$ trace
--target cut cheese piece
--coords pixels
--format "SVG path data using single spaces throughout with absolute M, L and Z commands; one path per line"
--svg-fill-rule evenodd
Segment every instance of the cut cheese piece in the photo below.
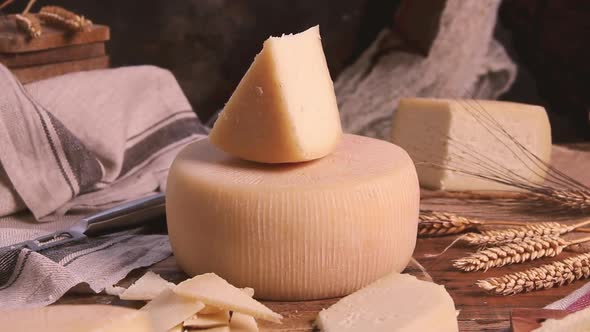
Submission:
M 206 305 L 202 310 L 197 313 L 200 315 L 204 315 L 215 314 L 225 310 L 220 308 L 212 306 Z M 253 297 L 255 292 L 253 288 L 247 287 L 241 289 L 242 291 L 250 297 Z
M 529 183 L 543 183 L 547 169 L 534 158 L 523 153 L 500 128 L 502 128 L 542 161 L 546 163 L 550 162 L 551 144 L 551 131 L 547 115 L 543 107 L 508 102 L 473 100 L 454 100 L 409 98 L 401 100 L 393 117 L 392 142 L 405 149 L 416 164 L 420 183 L 423 187 L 431 189 L 456 190 L 517 190 L 512 187 L 455 171 L 459 170 L 486 176 L 499 175 L 504 178 L 519 178 Z
M 265 320 L 280 323 L 282 316 L 274 312 L 259 302 L 253 299 L 241 290 L 233 286 L 220 277 L 213 273 L 208 273 L 196 276 L 179 284 L 174 288 L 174 292 L 180 295 L 195 299 L 206 304 L 232 311 L 243 313 Z
M 168 332 L 184 332 L 184 328 L 183 328 L 182 324 L 179 324 L 172 328 L 173 329 L 168 330 Z
M 209 136 L 212 143 L 232 155 L 248 160 L 269 163 L 282 163 L 306 161 L 323 157 L 333 151 L 341 138 L 342 132 L 333 84 L 328 70 L 320 39 L 319 27 L 316 26 L 298 34 L 279 37 L 271 37 L 265 42 L 262 50 L 257 56 L 220 114 Z
M 534 332 L 586 332 L 590 331 L 590 308 L 586 308 L 584 309 L 568 315 L 561 319 L 548 319 L 542 323 L 540 327 L 534 330 Z
M 169 282 L 164 279 L 151 271 L 149 271 L 140 278 L 121 294 L 120 293 L 119 297 L 124 300 L 151 300 L 153 299 L 165 290 L 174 287 L 174 283 Z
M 206 329 L 199 329 L 198 332 L 233 332 L 231 331 L 229 326 L 223 326 L 219 327 L 215 327 Z
M 317 326 L 324 332 L 382 332 L 405 331 L 436 332 L 458 332 L 458 326 L 454 304 L 452 299 L 443 286 L 428 282 L 419 280 L 408 274 L 391 274 L 340 300 L 328 309 L 320 312 L 316 321 Z
M 41 308 L 12 310 L 0 312 L 0 326 L 2 331 L 32 331 L 55 332 L 77 332 L 81 331 L 94 332 L 155 332 L 152 327 L 149 317 L 144 313 L 133 309 L 115 306 L 99 305 L 55 305 Z
M 419 206 L 419 186 L 413 162 L 403 150 L 389 142 L 353 135 L 344 135 L 341 143 L 331 155 L 315 161 L 297 164 L 267 165 L 238 160 L 217 149 L 207 139 L 193 143 L 182 150 L 171 167 L 168 180 L 166 209 L 169 236 L 176 260 L 182 269 L 191 276 L 213 271 L 236 286 L 252 286 L 256 291 L 256 298 L 278 300 L 304 300 L 346 295 L 392 271 L 401 272 L 410 260 L 416 241 Z
M 112 285 L 114 286 L 106 286 L 105 289 L 105 293 L 109 295 L 118 296 L 122 294 L 126 289 L 122 287 L 116 286 Z
M 232 314 L 230 325 L 231 332 L 259 332 L 258 326 L 255 319 L 251 316 L 237 312 Z
M 205 306 L 203 303 L 193 298 L 184 297 L 176 294 L 170 289 L 166 289 L 155 298 L 139 310 L 146 313 L 147 313 L 154 327 L 154 332 L 165 332 L 179 324 L 199 311 Z
M 229 311 L 221 311 L 214 314 L 209 314 L 205 315 L 197 313 L 183 322 L 183 327 L 194 328 L 199 328 L 199 329 L 215 327 L 229 325 L 230 317 Z

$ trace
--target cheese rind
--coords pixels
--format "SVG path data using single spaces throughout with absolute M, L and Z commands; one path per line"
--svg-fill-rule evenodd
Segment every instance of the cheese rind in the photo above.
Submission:
M 319 27 L 315 26 L 299 34 L 272 37 L 265 41 L 262 51 L 257 56 L 220 114 L 210 134 L 210 139 L 213 144 L 230 154 L 246 160 L 268 163 L 286 163 L 306 161 L 320 158 L 332 152 L 340 140 L 342 133 L 335 94 L 320 40 Z
M 30 309 L 21 309 L 1 312 L 0 317 L 0 326 L 3 331 L 32 331 L 55 332 L 77 332 L 81 331 L 96 332 L 158 332 L 153 329 L 148 316 L 144 313 L 133 309 L 115 306 L 99 305 L 54 305 L 46 307 Z
M 168 180 L 166 209 L 169 235 L 176 260 L 182 269 L 191 276 L 214 271 L 234 285 L 254 287 L 257 298 L 277 300 L 304 300 L 346 295 L 392 271 L 402 271 L 410 260 L 416 241 L 419 205 L 419 187 L 414 165 L 403 150 L 388 142 L 346 134 L 332 155 L 307 163 L 280 165 L 257 164 L 233 158 L 204 140 L 189 145 L 178 155 L 171 168 Z
M 406 150 L 415 162 L 421 186 L 430 189 L 455 190 L 516 190 L 516 188 L 463 173 L 468 172 L 489 177 L 493 172 L 505 178 L 512 177 L 532 183 L 543 183 L 547 169 L 532 157 L 523 153 L 502 130 L 504 130 L 543 162 L 548 163 L 550 159 L 551 147 L 551 130 L 546 112 L 542 107 L 508 102 L 477 100 L 456 100 L 413 98 L 401 99 L 393 118 L 391 141 Z M 453 170 L 463 170 L 462 174 Z
M 316 321 L 317 326 L 324 332 L 363 332 L 367 331 L 378 332 L 410 331 L 431 332 L 458 332 L 458 326 L 454 304 L 452 299 L 443 286 L 417 279 L 413 276 L 405 274 L 391 274 L 340 300 L 329 308 L 320 312 Z

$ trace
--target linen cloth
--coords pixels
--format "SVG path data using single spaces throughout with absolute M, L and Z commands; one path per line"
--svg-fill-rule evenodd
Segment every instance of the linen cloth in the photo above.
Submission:
M 59 230 L 67 229 L 85 215 L 165 189 L 167 171 L 177 152 L 188 143 L 205 137 L 207 130 L 199 121 L 172 74 L 165 70 L 151 66 L 142 66 L 74 73 L 22 86 L 5 67 L 0 65 L 0 247 L 7 246 Z M 152 235 L 132 231 L 92 238 L 70 245 L 37 253 L 26 250 L 0 250 L 0 309 L 46 305 L 54 302 L 75 285 L 86 283 L 93 292 L 98 292 L 122 279 L 133 269 L 160 261 L 172 253 L 166 235 Z

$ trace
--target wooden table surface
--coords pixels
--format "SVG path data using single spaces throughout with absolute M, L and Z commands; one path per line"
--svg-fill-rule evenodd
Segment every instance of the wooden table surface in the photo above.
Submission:
M 442 255 L 435 257 L 427 257 L 426 255 L 439 253 L 454 240 L 455 236 L 419 239 L 413 257 L 422 264 L 435 282 L 445 286 L 454 300 L 456 307 L 460 312 L 458 318 L 460 331 L 510 331 L 510 312 L 512 308 L 541 308 L 548 304 L 566 296 L 576 289 L 584 285 L 583 280 L 564 287 L 506 297 L 488 295 L 473 284 L 479 279 L 496 276 L 541 265 L 576 254 L 572 252 L 563 252 L 558 258 L 546 259 L 490 270 L 486 272 L 470 273 L 460 272 L 452 267 L 452 260 L 463 256 L 473 249 L 460 245 L 454 246 Z M 551 220 L 555 221 L 572 222 L 575 218 L 559 216 L 519 203 L 496 201 L 461 201 L 446 199 L 426 199 L 421 202 L 423 208 L 455 212 L 465 215 L 489 219 L 518 220 L 535 222 Z M 259 322 L 262 331 L 312 331 L 312 324 L 318 312 L 334 303 L 337 299 L 300 302 L 264 302 L 272 309 L 285 316 L 283 325 Z M 586 152 L 582 155 L 569 150 L 556 151 L 561 168 L 590 185 L 590 176 L 584 166 L 590 165 L 590 154 Z M 142 303 L 118 300 L 115 296 L 79 294 L 70 292 L 57 303 L 98 303 L 140 307 Z M 176 266 L 173 256 L 149 268 L 172 282 L 183 281 L 187 276 Z M 141 269 L 133 272 L 119 284 L 126 286 L 143 274 L 147 269 Z M 409 267 L 406 272 L 418 275 L 422 274 L 416 267 Z M 568 238 L 579 236 L 571 233 Z

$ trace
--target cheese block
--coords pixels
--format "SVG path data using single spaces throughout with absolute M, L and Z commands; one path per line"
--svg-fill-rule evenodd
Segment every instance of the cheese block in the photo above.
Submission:
M 405 274 L 391 274 L 340 300 L 329 308 L 320 312 L 315 324 L 324 332 L 363 332 L 367 331 L 376 332 L 413 331 L 428 332 L 458 332 L 458 324 L 454 304 L 452 299 L 443 286 L 417 279 L 413 276 Z
M 168 178 L 166 207 L 169 236 L 177 263 L 189 275 L 214 272 L 238 287 L 250 286 L 256 289 L 256 298 L 279 300 L 304 300 L 346 295 L 392 271 L 402 271 L 410 260 L 416 241 L 419 205 L 419 186 L 413 162 L 403 150 L 389 142 L 353 135 L 345 135 L 333 154 L 308 163 L 272 165 L 248 162 L 233 157 L 216 148 L 207 140 L 198 141 L 184 148 L 173 162 Z
M 534 330 L 534 332 L 586 332 L 590 331 L 590 307 L 584 309 L 568 315 L 561 319 L 548 319 L 542 323 L 540 327 Z
M 0 331 L 24 331 L 63 332 L 78 332 L 82 331 L 91 332 L 155 332 L 148 317 L 145 313 L 132 309 L 115 306 L 99 305 L 55 305 L 46 307 L 30 309 L 22 309 L 6 311 L 0 311 Z
M 140 278 L 128 288 L 121 293 L 119 297 L 124 300 L 152 300 L 162 292 L 167 289 L 174 287 L 174 283 L 169 282 L 165 280 L 161 277 L 151 271 L 149 271 Z
M 274 322 L 280 323 L 282 316 L 274 312 L 259 302 L 253 299 L 243 291 L 230 284 L 225 280 L 213 273 L 206 273 L 184 281 L 176 286 L 173 291 L 182 296 L 195 299 L 205 304 L 228 310 L 247 314 L 257 318 Z
M 210 139 L 213 144 L 230 154 L 248 160 L 269 163 L 285 163 L 306 161 L 323 157 L 332 152 L 339 141 L 342 133 L 338 109 L 333 84 L 327 66 L 320 39 L 319 27 L 315 26 L 299 34 L 271 37 L 264 42 L 263 49 L 257 56 L 220 114 L 210 134 Z
M 392 135 L 392 142 L 404 148 L 415 162 L 421 185 L 426 188 L 448 190 L 517 190 L 513 187 L 485 179 L 477 176 L 509 178 L 516 179 L 523 182 L 537 184 L 543 182 L 547 169 L 538 160 L 546 163 L 550 162 L 551 144 L 551 131 L 547 115 L 543 107 L 509 102 L 474 100 L 454 100 L 409 98 L 401 100 L 393 116 Z M 512 138 L 534 154 L 539 160 L 521 151 Z
M 205 305 L 201 302 L 192 298 L 184 297 L 176 294 L 170 289 L 166 289 L 155 298 L 140 309 L 140 311 L 146 313 L 149 317 L 155 332 L 165 332 L 173 328 L 205 307 Z

